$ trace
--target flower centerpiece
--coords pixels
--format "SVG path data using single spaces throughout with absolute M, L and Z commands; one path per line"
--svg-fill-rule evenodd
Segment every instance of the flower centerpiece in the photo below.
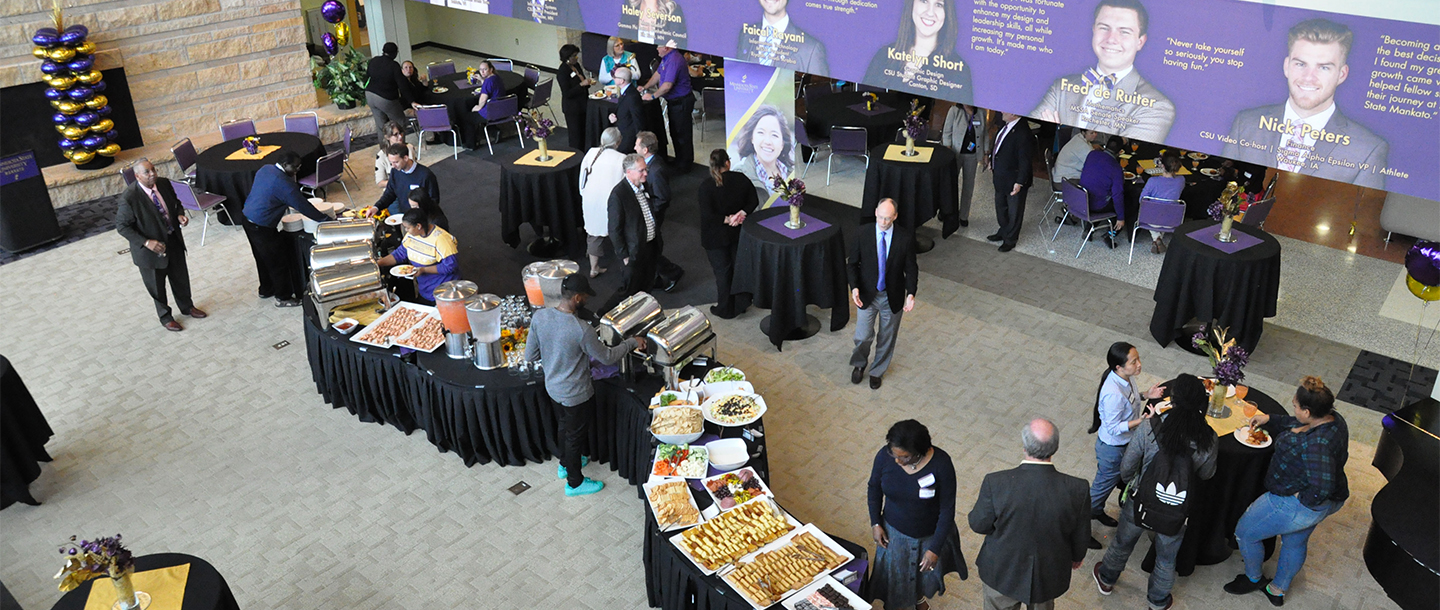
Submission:
M 476 67 L 466 67 L 466 82 L 472 84 L 477 84 L 481 82 Z
M 867 111 L 874 111 L 874 104 L 878 102 L 878 96 L 873 92 L 866 92 L 862 95 L 865 101 Z
M 1210 330 L 1214 339 L 1208 338 L 1205 332 L 1196 333 L 1192 338 L 1192 344 L 1209 358 L 1216 381 L 1212 391 L 1209 409 L 1206 414 L 1211 417 L 1224 418 L 1229 416 L 1229 409 L 1224 404 L 1230 388 L 1240 383 L 1245 376 L 1242 368 L 1248 364 L 1249 353 L 1243 347 L 1236 345 L 1235 339 L 1228 337 L 1228 328 Z
M 905 156 L 917 156 L 914 146 L 915 140 L 922 138 L 926 133 L 928 122 L 924 117 L 923 113 L 926 107 L 918 105 L 918 100 L 912 99 L 909 112 L 903 119 L 903 128 L 905 133 L 906 145 Z
M 551 157 L 548 153 L 548 146 L 546 138 L 550 136 L 555 125 L 553 121 L 542 117 L 538 111 L 533 110 L 526 114 L 523 130 L 526 137 L 532 138 L 537 142 L 540 152 L 539 161 L 549 161 Z
M 780 176 L 775 176 L 772 180 L 775 192 L 789 205 L 790 219 L 784 224 L 788 229 L 796 230 L 806 227 L 805 223 L 800 220 L 800 209 L 804 202 L 805 186 L 804 182 L 797 178 L 787 180 Z
M 1229 243 L 1237 241 L 1232 232 L 1234 217 L 1241 212 L 1240 203 L 1245 201 L 1243 187 L 1232 181 L 1227 185 L 1217 201 L 1211 204 L 1207 210 L 1213 220 L 1221 221 L 1221 230 L 1216 236 L 1219 241 Z
M 259 139 L 255 136 L 247 136 L 242 141 L 242 147 L 251 155 L 257 155 L 259 152 Z
M 68 542 L 59 547 L 60 554 L 67 557 L 65 564 L 54 578 L 62 580 L 58 587 L 62 591 L 69 591 L 94 578 L 108 576 L 116 590 L 117 598 L 113 608 L 120 610 L 142 610 L 150 605 L 151 598 L 149 594 L 135 591 L 132 580 L 134 569 L 134 559 L 130 551 L 122 545 L 120 533 L 112 537 L 77 541 L 77 536 L 71 536 Z

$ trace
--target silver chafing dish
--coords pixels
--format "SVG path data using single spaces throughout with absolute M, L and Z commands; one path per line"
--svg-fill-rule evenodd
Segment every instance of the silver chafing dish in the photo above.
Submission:
M 372 259 L 358 261 L 341 262 L 313 270 L 310 291 L 310 295 L 320 319 L 322 329 L 328 329 L 330 312 L 339 307 L 371 300 L 378 300 L 383 303 L 389 302 L 379 267 Z
M 693 306 L 685 306 L 667 317 L 649 330 L 647 336 L 654 363 L 661 368 L 668 388 L 675 389 L 679 381 L 677 373 L 703 352 L 712 361 L 716 356 L 716 336 L 707 317 Z
M 314 231 L 316 244 L 321 245 L 344 242 L 355 242 L 360 241 L 373 243 L 375 235 L 375 224 L 373 219 L 344 219 L 319 223 Z
M 602 342 L 613 347 L 632 337 L 643 336 L 663 319 L 663 310 L 654 297 L 642 291 L 624 300 L 615 308 L 602 317 L 599 331 Z M 620 363 L 621 373 L 626 374 L 633 372 L 632 359 L 628 357 Z M 632 353 L 633 357 L 648 361 L 648 356 Z
M 370 261 L 374 260 L 374 251 L 370 242 L 356 241 L 354 242 L 339 242 L 322 245 L 318 245 L 310 247 L 310 267 L 313 271 L 339 264 Z

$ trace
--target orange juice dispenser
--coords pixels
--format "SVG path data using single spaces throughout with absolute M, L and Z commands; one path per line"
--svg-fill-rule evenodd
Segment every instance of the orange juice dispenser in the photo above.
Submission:
M 541 285 L 541 273 L 553 265 L 548 261 L 540 261 L 527 265 L 522 271 L 522 278 L 525 289 L 527 300 L 532 307 L 544 307 L 545 301 Z
M 466 309 L 466 301 L 478 293 L 478 286 L 473 282 L 462 280 L 456 280 L 443 283 L 435 289 L 433 295 L 442 323 L 446 330 L 446 350 L 449 357 L 455 359 L 464 359 L 469 357 L 469 348 L 471 328 Z
M 491 370 L 503 367 L 505 361 L 501 347 L 502 327 L 502 316 L 501 299 L 495 295 L 486 293 L 473 296 L 465 303 L 465 310 L 471 331 L 476 341 L 473 350 L 473 362 L 476 367 L 483 370 Z

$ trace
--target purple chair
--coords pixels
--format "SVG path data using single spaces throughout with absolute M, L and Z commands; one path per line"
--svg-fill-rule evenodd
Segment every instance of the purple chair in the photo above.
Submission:
M 1066 208 L 1065 213 L 1058 224 L 1056 231 L 1051 240 L 1053 243 L 1063 225 L 1066 218 L 1073 216 L 1082 221 L 1081 229 L 1086 223 L 1090 224 L 1090 228 L 1084 235 L 1076 255 L 1077 260 L 1096 229 L 1100 221 L 1111 221 L 1117 216 L 1114 211 L 1097 212 L 1089 210 L 1089 198 L 1088 191 L 1082 187 L 1074 180 L 1065 180 L 1062 185 L 1062 195 Z
M 450 121 L 447 106 L 443 105 L 427 105 L 419 106 L 416 110 L 416 117 L 418 128 L 421 134 L 418 138 L 420 140 L 419 155 L 423 157 L 425 143 L 423 133 L 427 132 L 442 133 L 450 133 L 455 144 L 453 158 L 458 158 L 459 145 L 458 136 Z
M 171 181 L 172 186 L 184 209 L 201 212 L 204 218 L 202 226 L 202 239 L 199 245 L 203 247 L 208 229 L 208 222 L 212 212 L 221 212 L 226 214 L 227 220 L 232 222 L 227 209 L 219 204 L 226 200 L 224 196 L 203 192 L 196 193 L 188 183 L 184 182 Z
M 837 155 L 848 155 L 860 157 L 864 157 L 867 170 L 870 157 L 868 143 L 868 131 L 863 127 L 836 126 L 831 129 L 830 140 L 830 155 L 827 161 L 827 187 L 830 183 L 833 160 Z
M 1249 206 L 1244 214 L 1240 219 L 1240 223 L 1259 228 L 1263 230 L 1264 223 L 1276 200 L 1275 196 L 1269 196 L 1253 203 Z
M 711 87 L 701 89 L 702 109 L 700 113 L 701 125 L 701 142 L 704 143 L 706 121 L 711 115 L 710 111 L 715 110 L 715 114 L 722 117 L 724 116 L 724 89 Z
M 179 141 L 170 149 L 187 182 L 193 182 L 195 177 L 196 165 L 198 155 L 190 139 L 187 137 Z
M 552 121 L 554 118 L 554 112 L 549 106 L 550 99 L 552 94 L 554 79 L 552 78 L 534 85 L 534 91 L 525 107 L 528 110 L 538 110 L 544 108 L 550 112 Z
M 527 86 L 533 88 L 539 84 L 539 72 L 534 66 L 525 66 L 523 69 L 523 77 Z
M 438 77 L 456 73 L 456 68 L 454 62 L 445 62 L 443 63 L 433 64 L 427 65 L 427 75 L 429 80 L 433 82 Z
M 339 182 L 345 190 L 353 207 L 354 201 L 342 179 L 344 159 L 344 150 L 336 150 L 318 159 L 316 171 L 312 175 L 302 178 L 297 181 L 302 191 L 307 192 L 311 197 L 324 196 L 323 194 L 317 194 L 328 185 Z
M 1129 260 L 1128 264 L 1132 263 L 1136 237 L 1138 230 L 1143 229 L 1156 233 L 1172 233 L 1184 221 L 1185 203 L 1181 200 L 1162 199 L 1151 196 L 1141 198 L 1139 210 L 1132 232 Z
M 518 99 L 513 95 L 508 95 L 488 101 L 478 112 L 485 122 L 481 129 L 487 140 L 487 147 L 493 157 L 493 143 L 490 137 L 489 127 L 510 123 L 514 125 L 517 131 L 517 137 L 523 150 L 525 146 L 524 138 L 520 136 L 521 128 Z M 501 136 L 497 133 L 496 141 Z
M 495 71 L 513 71 L 513 61 L 509 59 L 494 58 L 489 60 Z
M 286 114 L 283 118 L 284 131 L 288 132 L 303 133 L 309 134 L 318 138 L 319 136 L 319 125 L 318 114 L 311 111 Z
M 220 129 L 222 136 L 222 140 L 226 141 L 256 135 L 257 131 L 253 119 L 246 118 L 220 124 Z
M 797 116 L 794 120 L 794 132 L 797 143 L 801 146 L 802 155 L 804 147 L 810 147 L 812 151 L 809 158 L 805 160 L 806 167 L 801 178 L 808 176 L 808 170 L 815 155 L 817 155 L 820 147 L 830 148 L 830 143 L 828 139 L 818 138 L 811 138 L 802 119 Z

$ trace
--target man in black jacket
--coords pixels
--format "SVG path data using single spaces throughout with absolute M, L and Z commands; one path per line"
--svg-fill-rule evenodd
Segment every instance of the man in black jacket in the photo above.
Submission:
M 663 225 L 671 199 L 668 171 L 656 155 L 660 152 L 657 137 L 652 131 L 642 131 L 637 134 L 635 146 L 636 153 L 644 158 L 648 172 L 646 182 L 651 194 L 651 209 L 654 216 L 657 234 L 654 249 L 655 264 L 657 275 L 654 287 L 662 289 L 666 292 L 672 292 L 676 287 L 680 278 L 684 275 L 684 270 L 664 255 Z
M 995 198 L 996 214 L 999 230 L 986 238 L 992 242 L 1002 242 L 999 251 L 1008 252 L 1015 247 L 1022 227 L 1026 197 L 1032 182 L 1032 159 L 1034 151 L 1034 138 L 1026 120 L 1018 115 L 1003 112 L 1002 119 L 1005 124 L 1000 128 L 987 165 L 993 172 L 993 180 L 996 191 Z
M 613 75 L 618 92 L 617 110 L 609 115 L 610 122 L 620 129 L 622 136 L 619 150 L 627 154 L 634 152 L 635 139 L 641 128 L 643 121 L 643 105 L 644 101 L 640 92 L 632 83 L 633 76 L 628 68 L 617 68 Z
M 852 368 L 851 382 L 856 385 L 862 380 L 870 355 L 871 343 L 876 341 L 875 356 L 869 367 L 870 388 L 878 389 L 891 361 L 902 315 L 914 308 L 918 279 L 918 271 L 913 232 L 894 223 L 898 215 L 893 199 L 886 198 L 879 201 L 875 209 L 875 224 L 862 225 L 858 230 L 849 250 L 846 269 L 853 303 L 858 307 L 855 346 L 850 361 Z M 878 342 L 876 326 L 878 320 Z
M 640 154 L 628 154 L 623 161 L 624 179 L 612 189 L 608 202 L 608 235 L 616 253 L 624 266 L 620 286 L 603 307 L 601 313 L 608 312 L 629 296 L 648 289 L 653 285 L 655 276 L 655 246 L 660 231 L 651 208 L 651 195 L 647 183 L 648 167 Z
M 975 562 L 983 584 L 984 609 L 1018 609 L 1023 602 L 1031 610 L 1051 610 L 1054 606 L 1053 601 L 1068 590 L 1072 571 L 1079 567 L 1085 557 L 1090 536 L 1089 484 L 1083 479 L 1057 472 L 1050 460 L 1059 446 L 1058 431 L 1051 421 L 1036 417 L 1021 431 L 1025 457 L 1017 468 L 986 474 L 968 521 L 972 530 L 987 537 Z
M 193 305 L 185 254 L 186 249 L 181 230 L 189 222 L 169 181 L 157 179 L 155 168 L 148 160 L 142 159 L 135 166 L 136 183 L 126 188 L 120 200 L 116 215 L 116 231 L 129 242 L 132 260 L 139 269 L 146 289 L 153 301 L 163 327 L 171 331 L 182 331 L 183 327 L 174 319 L 167 300 L 165 284 L 168 278 L 181 313 L 194 318 L 206 318 L 207 314 Z
M 385 133 L 384 128 L 387 119 L 403 126 L 409 123 L 404 111 L 416 99 L 408 81 L 396 59 L 398 55 L 398 46 L 392 42 L 387 42 L 383 47 L 382 54 L 374 57 L 367 63 L 367 73 L 369 81 L 365 89 L 367 103 L 371 109 L 376 126 L 376 133 Z

